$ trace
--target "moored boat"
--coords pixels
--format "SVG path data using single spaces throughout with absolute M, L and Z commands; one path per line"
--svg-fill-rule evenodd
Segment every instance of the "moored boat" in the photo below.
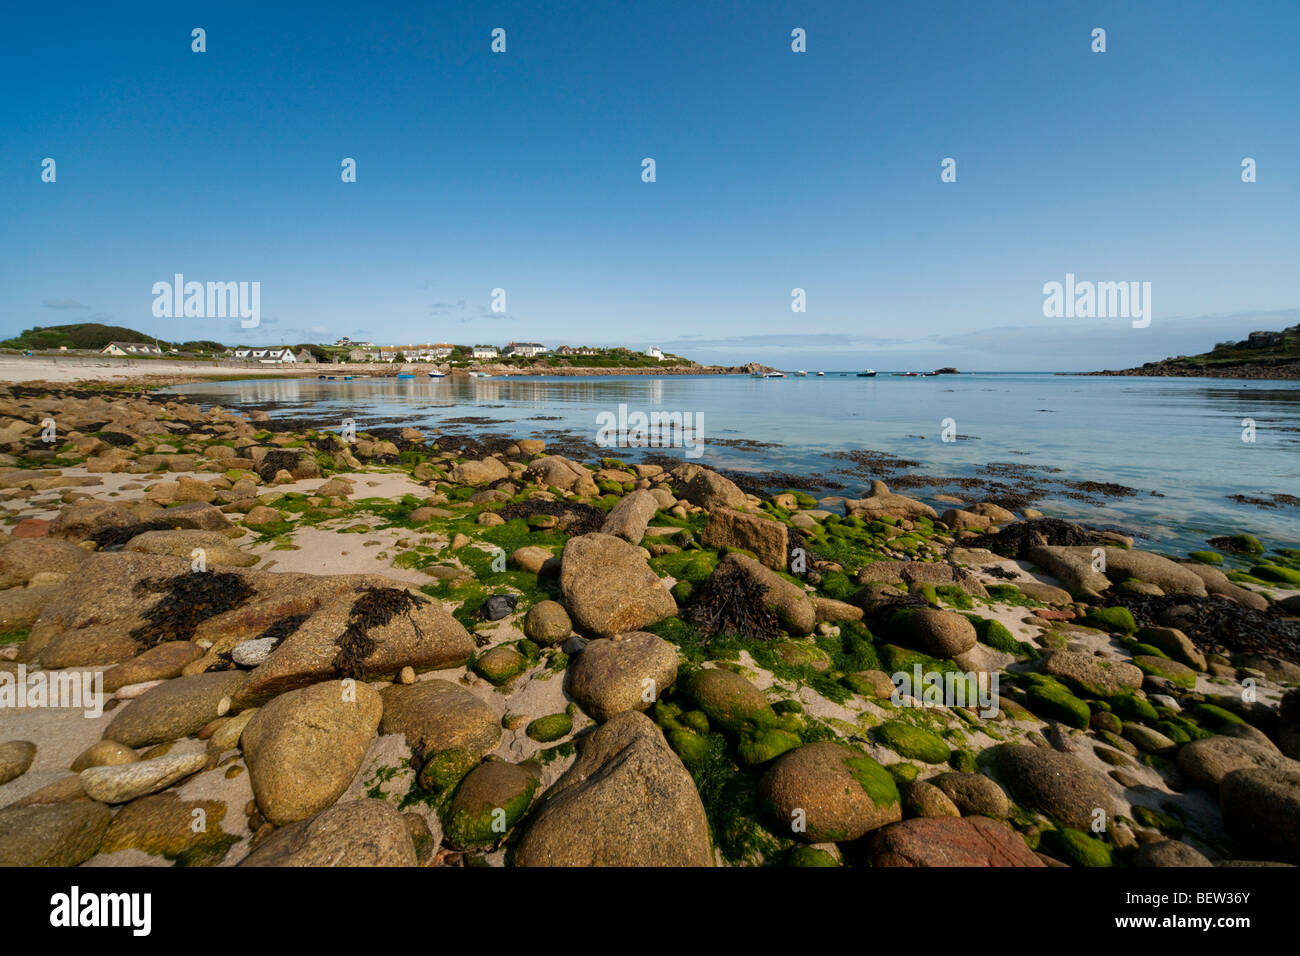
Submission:
M 857 373 L 857 377 L 877 377 L 877 372 L 873 369 L 866 369 L 862 371 Z

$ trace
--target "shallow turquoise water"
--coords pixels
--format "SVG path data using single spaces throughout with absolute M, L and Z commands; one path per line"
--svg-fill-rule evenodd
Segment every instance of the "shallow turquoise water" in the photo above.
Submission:
M 868 449 L 918 461 L 910 471 L 933 476 L 975 477 L 988 463 L 1010 463 L 1032 469 L 1061 469 L 1048 479 L 1111 482 L 1137 489 L 1139 494 L 1092 503 L 1051 494 L 1034 505 L 1049 514 L 1123 527 L 1168 549 L 1195 549 L 1210 535 L 1239 530 L 1254 532 L 1274 546 L 1296 546 L 1300 539 L 1300 507 L 1284 505 L 1271 509 L 1229 500 L 1228 496 L 1300 495 L 1300 383 L 982 373 L 935 377 L 863 379 L 830 372 L 824 377 L 759 380 L 740 376 L 445 379 L 322 381 L 312 378 L 193 384 L 171 389 L 203 403 L 269 405 L 272 416 L 354 417 L 358 431 L 384 426 L 432 427 L 461 416 L 491 419 L 489 423 L 446 427 L 523 438 L 556 428 L 595 442 L 601 413 L 662 411 L 692 413 L 702 464 L 754 472 L 778 471 L 847 487 L 826 493 L 859 495 L 865 479 L 835 473 L 847 463 L 827 457 L 846 450 Z M 1243 418 L 1255 422 L 1255 442 L 1243 442 Z M 941 441 L 945 419 L 951 419 L 958 441 Z M 624 448 L 606 454 L 635 461 L 642 452 Z M 731 444 L 741 438 L 775 445 L 748 449 Z M 682 457 L 682 447 L 652 451 Z

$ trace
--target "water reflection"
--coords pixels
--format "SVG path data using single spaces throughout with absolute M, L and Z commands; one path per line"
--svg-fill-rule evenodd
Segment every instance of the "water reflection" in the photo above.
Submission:
M 703 464 L 751 472 L 789 472 L 829 486 L 844 482 L 850 495 L 861 492 L 862 475 L 842 476 L 841 451 L 871 449 L 915 459 L 922 475 L 970 477 L 992 461 L 1057 467 L 1067 479 L 1118 483 L 1138 490 L 1138 495 L 1106 503 L 1104 513 L 1156 528 L 1170 528 L 1189 551 L 1201 545 L 1206 534 L 1246 529 L 1276 540 L 1300 541 L 1300 508 L 1264 509 L 1229 498 L 1294 494 L 1300 474 L 1300 383 L 1221 383 L 1198 380 L 1093 378 L 989 374 L 931 379 L 831 377 L 770 381 L 735 376 L 446 378 L 326 380 L 307 378 L 192 384 L 172 389 L 204 404 L 264 405 L 274 418 L 355 418 L 358 430 L 382 426 L 437 428 L 548 438 L 563 432 L 594 443 L 598 416 L 626 404 L 630 410 L 702 414 Z M 942 421 L 955 418 L 960 442 L 941 441 Z M 1242 418 L 1258 422 L 1256 443 L 1242 443 Z M 1096 506 L 1065 500 L 1061 513 L 1097 511 Z M 645 453 L 631 448 L 615 455 L 635 462 Z M 680 457 L 681 448 L 650 452 Z

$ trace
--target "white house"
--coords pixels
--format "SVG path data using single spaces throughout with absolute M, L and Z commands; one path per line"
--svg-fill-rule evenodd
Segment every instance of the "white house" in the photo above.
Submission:
M 516 343 L 511 341 L 506 347 L 503 354 L 508 357 L 519 356 L 530 358 L 544 354 L 549 351 L 545 346 L 539 343 L 529 342 Z
M 264 364 L 294 364 L 296 359 L 291 349 L 285 348 L 245 348 L 234 349 L 234 358 L 247 361 L 254 361 Z
M 645 351 L 646 355 L 655 359 L 662 362 L 665 358 L 665 354 L 661 350 L 656 347 L 652 347 Z
M 162 356 L 162 349 L 155 344 L 143 343 L 111 342 L 101 349 L 101 354 L 120 356 Z
M 443 344 L 414 344 L 401 347 L 399 351 L 404 355 L 407 361 L 433 362 L 451 355 L 454 346 Z
M 471 354 L 473 359 L 497 359 L 499 354 L 497 349 L 491 346 L 475 345 Z

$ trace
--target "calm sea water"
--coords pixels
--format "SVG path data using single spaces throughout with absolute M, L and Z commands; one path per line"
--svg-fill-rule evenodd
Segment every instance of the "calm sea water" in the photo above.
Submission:
M 325 381 L 309 378 L 193 384 L 170 389 L 200 403 L 267 408 L 274 418 L 307 416 L 327 420 L 354 417 L 358 431 L 385 426 L 438 427 L 468 433 L 542 437 L 554 429 L 595 442 L 601 412 L 663 411 L 693 413 L 704 465 L 757 473 L 778 472 L 801 475 L 830 494 L 859 495 L 865 478 L 836 473 L 850 464 L 835 454 L 867 449 L 919 462 L 905 472 L 950 478 L 987 477 L 990 463 L 1011 464 L 1053 487 L 1035 506 L 1051 515 L 1122 527 L 1165 549 L 1196 549 L 1209 536 L 1236 531 L 1255 532 L 1270 545 L 1295 547 L 1300 541 L 1300 507 L 1284 504 L 1272 509 L 1233 501 L 1231 494 L 1263 499 L 1278 494 L 1300 495 L 1300 383 L 983 373 L 921 378 L 881 376 L 870 380 L 828 371 L 827 376 L 762 381 L 742 376 L 441 379 L 369 379 Z M 1085 502 L 1069 496 L 1066 481 L 1112 482 L 1138 490 L 1136 495 Z M 975 501 L 972 492 L 950 487 L 906 491 L 928 499 L 943 489 Z M 636 449 L 612 449 L 606 453 L 629 461 L 642 456 Z M 952 419 L 958 441 L 943 442 L 944 419 Z M 1244 419 L 1254 421 L 1254 442 L 1243 442 Z M 652 451 L 684 458 L 683 448 Z M 459 418 L 488 419 L 485 423 L 448 423 Z

